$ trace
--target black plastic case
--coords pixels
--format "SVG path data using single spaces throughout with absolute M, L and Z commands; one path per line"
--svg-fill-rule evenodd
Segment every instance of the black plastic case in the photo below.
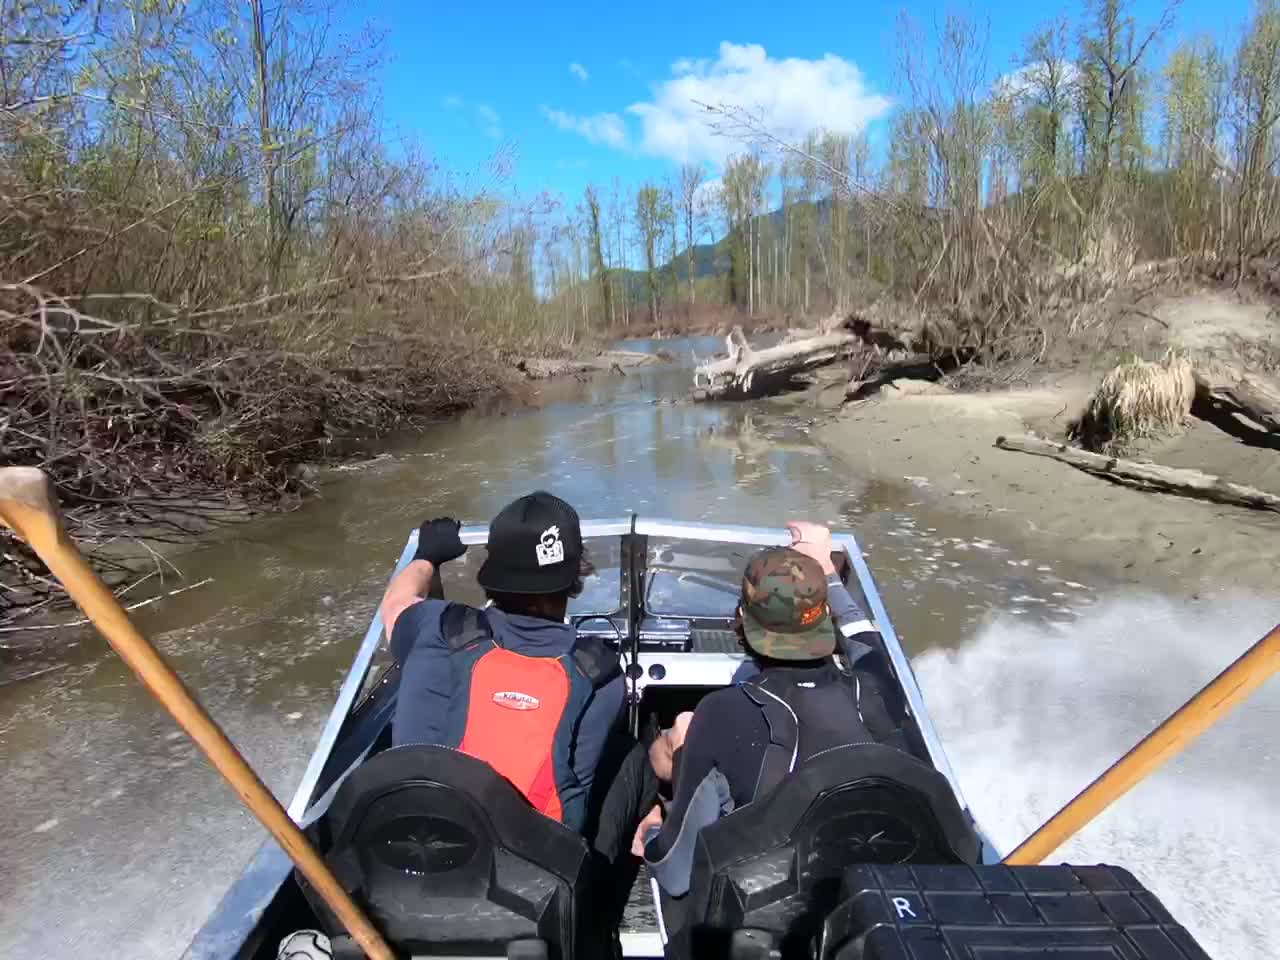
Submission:
M 825 960 L 1029 960 L 1041 957 L 1057 960 L 1210 960 L 1192 937 L 1129 872 L 1114 866 L 1036 866 L 1032 867 L 859 865 L 845 871 L 842 903 L 826 920 L 819 954 Z

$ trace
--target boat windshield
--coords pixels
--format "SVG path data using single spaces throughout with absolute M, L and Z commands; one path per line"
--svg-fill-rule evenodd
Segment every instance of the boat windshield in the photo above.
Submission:
M 645 559 L 644 608 L 647 615 L 662 617 L 732 618 L 738 601 L 742 571 L 756 547 L 731 543 L 667 538 L 651 538 Z M 585 548 L 595 572 L 585 579 L 583 593 L 570 601 L 568 612 L 571 617 L 606 616 L 619 612 L 623 606 L 622 538 L 618 536 L 586 537 Z M 460 564 L 451 564 L 445 573 L 446 596 L 476 605 L 484 602 L 483 594 L 474 579 L 486 555 L 486 547 L 472 546 Z
M 688 617 L 709 620 L 732 620 L 741 593 L 742 571 L 759 546 L 714 541 L 650 536 L 644 559 L 644 613 L 650 617 Z M 612 617 L 625 609 L 623 536 L 611 535 L 585 538 L 586 554 L 595 571 L 585 579 L 582 593 L 571 600 L 567 612 L 576 622 L 585 617 Z M 445 595 L 465 603 L 484 604 L 484 594 L 474 580 L 486 555 L 485 547 L 471 547 L 461 563 L 449 565 L 445 574 Z M 858 593 L 855 580 L 849 585 Z
M 645 611 L 650 615 L 716 618 L 732 618 L 739 600 L 742 572 L 749 558 L 758 548 L 737 544 L 677 539 L 655 540 L 649 542 L 646 573 Z
M 585 537 L 584 544 L 586 556 L 595 569 L 595 573 L 585 579 L 583 592 L 569 602 L 568 613 L 574 618 L 586 615 L 608 615 L 618 610 L 621 605 L 621 538 L 616 537 Z

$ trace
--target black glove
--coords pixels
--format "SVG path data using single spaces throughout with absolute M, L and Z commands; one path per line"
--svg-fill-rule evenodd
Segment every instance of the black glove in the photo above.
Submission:
M 413 559 L 429 561 L 436 569 L 442 564 L 463 555 L 467 548 L 459 538 L 460 523 L 452 518 L 444 517 L 424 522 L 420 528 L 417 549 Z

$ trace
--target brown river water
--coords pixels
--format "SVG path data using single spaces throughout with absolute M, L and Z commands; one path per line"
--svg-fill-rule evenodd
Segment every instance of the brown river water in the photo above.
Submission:
M 177 561 L 190 582 L 212 577 L 211 584 L 137 612 L 139 620 L 278 794 L 289 798 L 404 539 L 423 518 L 443 514 L 483 521 L 514 496 L 544 486 L 574 503 L 585 518 L 638 514 L 780 527 L 787 518 L 817 519 L 857 533 L 918 673 L 930 710 L 975 812 L 997 844 L 1008 849 L 1276 621 L 1277 597 L 1236 596 L 1210 604 L 1188 598 L 1111 593 L 1098 573 L 1058 563 L 1051 545 L 990 540 L 981 521 L 951 516 L 912 485 L 869 484 L 807 438 L 808 416 L 767 404 L 685 404 L 692 353 L 710 354 L 719 340 L 627 343 L 626 347 L 675 351 L 677 363 L 611 377 L 544 383 L 538 406 L 470 415 L 391 444 L 378 459 L 325 472 L 323 494 L 292 513 L 254 521 Z M 261 840 L 261 830 L 96 635 L 52 630 L 42 648 L 0 668 L 26 680 L 0 676 L 0 953 L 4 958 L 176 957 Z M 1280 760 L 1273 736 L 1280 727 L 1280 687 L 1274 682 L 1170 766 L 1131 793 L 1058 854 L 1061 859 L 1126 865 L 1156 891 L 1217 960 L 1280 956 Z

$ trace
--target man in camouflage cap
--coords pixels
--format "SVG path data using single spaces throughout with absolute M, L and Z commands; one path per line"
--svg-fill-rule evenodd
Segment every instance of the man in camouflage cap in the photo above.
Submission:
M 761 550 L 748 563 L 743 576 L 739 616 L 746 643 L 756 655 L 772 660 L 814 660 L 829 656 L 835 652 L 835 636 L 828 610 L 828 585 L 826 576 L 817 560 L 795 549 L 778 547 Z
M 867 667 L 882 647 L 877 631 L 847 591 L 832 559 L 830 532 L 816 524 L 792 523 L 792 546 L 763 549 L 752 557 L 744 571 L 737 623 L 755 675 L 703 697 L 692 715 L 682 714 L 666 735 L 674 753 L 673 800 L 666 814 L 656 806 L 638 829 L 632 852 L 643 855 L 653 876 L 668 894 L 678 898 L 688 891 L 697 832 L 721 816 L 768 793 L 784 777 L 809 758 L 847 744 L 891 739 L 900 720 L 891 717 L 879 692 L 880 682 Z M 832 656 L 839 642 L 844 656 L 840 666 Z

